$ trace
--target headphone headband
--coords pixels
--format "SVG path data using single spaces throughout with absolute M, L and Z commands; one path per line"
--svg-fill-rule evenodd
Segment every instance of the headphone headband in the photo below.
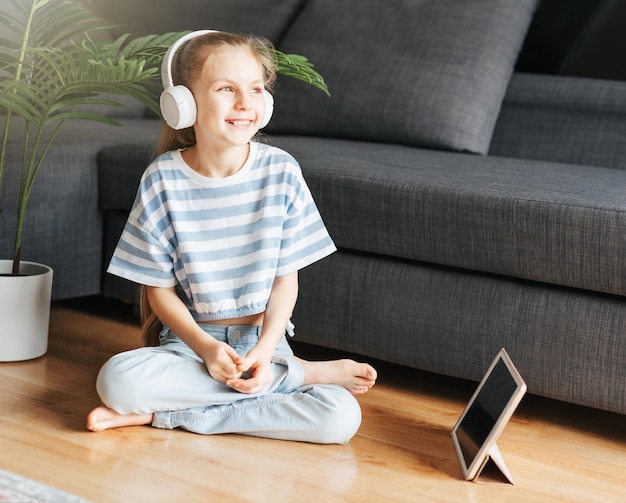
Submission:
M 209 33 L 219 33 L 215 30 L 198 30 L 189 33 L 177 40 L 167 51 L 163 59 L 161 67 L 161 77 L 164 88 L 166 89 L 174 87 L 173 81 L 172 70 L 171 66 L 176 52 L 183 44 L 192 39 Z

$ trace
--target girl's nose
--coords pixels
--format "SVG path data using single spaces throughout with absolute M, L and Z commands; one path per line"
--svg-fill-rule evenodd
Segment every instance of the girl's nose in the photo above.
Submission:
M 243 93 L 240 93 L 237 98 L 236 107 L 239 109 L 246 110 L 251 108 L 251 102 L 250 98 L 247 94 Z

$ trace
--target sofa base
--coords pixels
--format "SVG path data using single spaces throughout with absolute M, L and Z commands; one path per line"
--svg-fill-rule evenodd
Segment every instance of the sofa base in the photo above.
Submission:
M 626 350 L 622 342 L 626 327 L 626 302 L 621 298 L 520 280 L 355 253 L 343 250 L 300 272 L 300 296 L 295 310 L 296 340 L 355 353 L 432 372 L 478 381 L 499 349 L 505 347 L 526 381 L 530 393 L 578 404 L 625 414 Z

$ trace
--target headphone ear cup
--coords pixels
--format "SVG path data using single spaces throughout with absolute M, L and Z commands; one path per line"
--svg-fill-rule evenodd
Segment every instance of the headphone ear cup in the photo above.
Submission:
M 263 120 L 261 124 L 260 129 L 262 129 L 267 126 L 271 119 L 273 113 L 274 105 L 274 99 L 272 95 L 266 90 L 264 90 L 265 108 L 265 114 Z
M 171 128 L 178 130 L 193 126 L 196 120 L 197 113 L 197 109 L 194 97 L 190 90 L 186 87 L 181 85 L 177 85 L 164 90 L 160 98 L 160 106 L 163 118 Z

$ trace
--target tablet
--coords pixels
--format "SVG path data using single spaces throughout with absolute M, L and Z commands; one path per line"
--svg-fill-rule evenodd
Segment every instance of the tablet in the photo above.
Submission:
M 504 463 L 496 445 L 496 441 L 528 388 L 503 347 L 498 353 L 486 372 L 453 429 L 451 435 L 465 480 L 475 480 L 487 463 L 491 460 L 503 475 L 512 483 L 512 479 Z

